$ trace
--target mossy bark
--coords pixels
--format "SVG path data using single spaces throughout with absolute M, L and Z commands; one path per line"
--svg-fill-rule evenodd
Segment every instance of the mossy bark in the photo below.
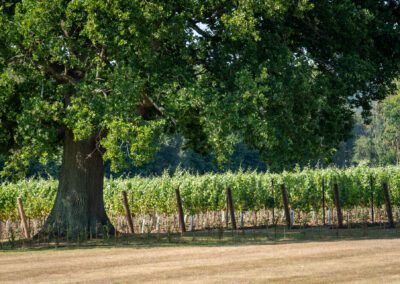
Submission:
M 42 230 L 41 234 L 52 236 L 69 237 L 72 239 L 77 238 L 85 238 L 91 236 L 104 236 L 105 233 L 109 234 L 114 232 L 114 228 L 109 220 L 104 207 L 103 193 L 104 175 L 104 164 L 101 151 L 96 142 L 96 137 L 94 136 L 89 139 L 80 141 L 74 141 L 73 133 L 67 129 L 64 138 L 64 142 L 62 163 L 57 193 L 54 205 L 50 214 Z

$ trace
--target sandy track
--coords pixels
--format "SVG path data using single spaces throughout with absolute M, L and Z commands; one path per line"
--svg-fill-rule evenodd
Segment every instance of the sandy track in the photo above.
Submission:
M 372 240 L 317 242 L 267 245 L 206 247 L 132 248 L 89 249 L 0 253 L 0 283 L 70 283 L 83 282 L 106 283 L 141 283 L 146 282 L 169 283 L 266 283 L 316 283 L 339 282 L 364 283 L 400 283 L 400 240 L 392 239 L 390 240 Z

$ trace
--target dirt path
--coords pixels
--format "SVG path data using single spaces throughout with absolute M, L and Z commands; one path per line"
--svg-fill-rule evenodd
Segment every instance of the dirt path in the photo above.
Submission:
M 339 282 L 362 283 L 400 283 L 400 240 L 392 239 L 390 240 L 372 240 L 315 242 L 269 245 L 205 247 L 151 248 L 150 249 L 124 248 L 66 250 L 52 251 L 14 252 L 0 253 L 0 283 L 74 283 L 79 282 L 110 283 L 141 283 L 146 282 L 169 283 L 271 283 L 316 283 Z

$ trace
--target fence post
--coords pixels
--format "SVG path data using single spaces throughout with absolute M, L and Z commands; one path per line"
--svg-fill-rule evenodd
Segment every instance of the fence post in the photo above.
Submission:
M 227 188 L 227 193 L 226 191 L 227 197 L 227 208 L 229 208 L 230 213 L 231 217 L 232 229 L 235 230 L 237 229 L 236 223 L 235 214 L 233 203 L 232 193 L 231 188 Z
M 282 184 L 281 187 L 281 191 L 283 200 L 285 215 L 287 226 L 289 228 L 291 227 L 291 223 L 290 214 L 288 198 L 286 189 L 285 184 Z
M 183 207 L 182 206 L 182 202 L 179 189 L 178 187 L 175 191 L 176 195 L 177 206 L 178 208 L 179 222 L 181 233 L 182 234 L 186 232 L 184 217 Z
M 225 227 L 228 228 L 229 222 L 229 204 L 228 195 L 226 192 L 226 202 L 225 217 Z
M 335 205 L 337 210 L 338 226 L 339 228 L 343 227 L 343 217 L 340 202 L 340 198 L 339 191 L 337 183 L 335 183 L 334 186 L 333 190 L 334 196 Z
M 374 200 L 373 183 L 372 176 L 370 176 L 370 182 L 371 198 L 371 220 L 373 224 L 374 222 Z
M 26 217 L 23 205 L 22 198 L 20 197 L 17 198 L 18 208 L 19 214 L 21 219 L 21 223 L 24 231 L 25 236 L 28 240 L 30 238 L 30 234 L 28 228 Z
M 273 201 L 272 214 L 272 220 L 274 224 L 275 221 L 275 209 L 274 211 L 275 203 L 275 186 L 273 178 L 271 182 L 272 186 L 272 197 Z
M 390 197 L 388 186 L 387 182 L 384 182 L 383 185 L 384 197 L 386 210 L 388 218 L 390 228 L 394 228 L 394 224 L 392 210 L 391 202 Z
M 322 207 L 323 219 L 323 223 L 324 227 L 326 225 L 325 216 L 325 202 L 326 204 L 325 197 L 325 183 L 323 178 L 322 180 Z
M 125 211 L 127 221 L 129 229 L 129 231 L 132 235 L 134 233 L 134 229 L 133 222 L 130 209 L 128 202 L 127 194 L 126 191 L 122 191 L 123 203 Z

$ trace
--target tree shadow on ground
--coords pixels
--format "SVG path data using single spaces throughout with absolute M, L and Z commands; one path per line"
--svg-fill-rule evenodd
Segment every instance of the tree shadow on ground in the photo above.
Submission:
M 400 228 L 387 228 L 387 226 L 380 225 L 378 226 L 368 226 L 337 229 L 339 228 L 324 226 L 318 226 L 305 228 L 297 227 L 290 229 L 280 226 L 265 228 L 248 228 L 237 230 L 226 230 L 218 229 L 187 232 L 183 235 L 176 233 L 166 233 L 136 234 L 132 235 L 124 234 L 118 234 L 100 239 L 92 238 L 92 239 L 68 241 L 64 239 L 52 240 L 4 240 L 0 242 L 0 251 L 6 252 L 7 251 L 19 252 L 32 251 L 89 249 L 102 248 L 123 248 L 142 249 L 168 247 L 199 247 L 203 246 L 210 247 L 235 246 L 262 245 L 273 245 L 297 243 L 326 242 L 334 242 L 346 240 L 389 239 L 395 239 L 400 237 Z

